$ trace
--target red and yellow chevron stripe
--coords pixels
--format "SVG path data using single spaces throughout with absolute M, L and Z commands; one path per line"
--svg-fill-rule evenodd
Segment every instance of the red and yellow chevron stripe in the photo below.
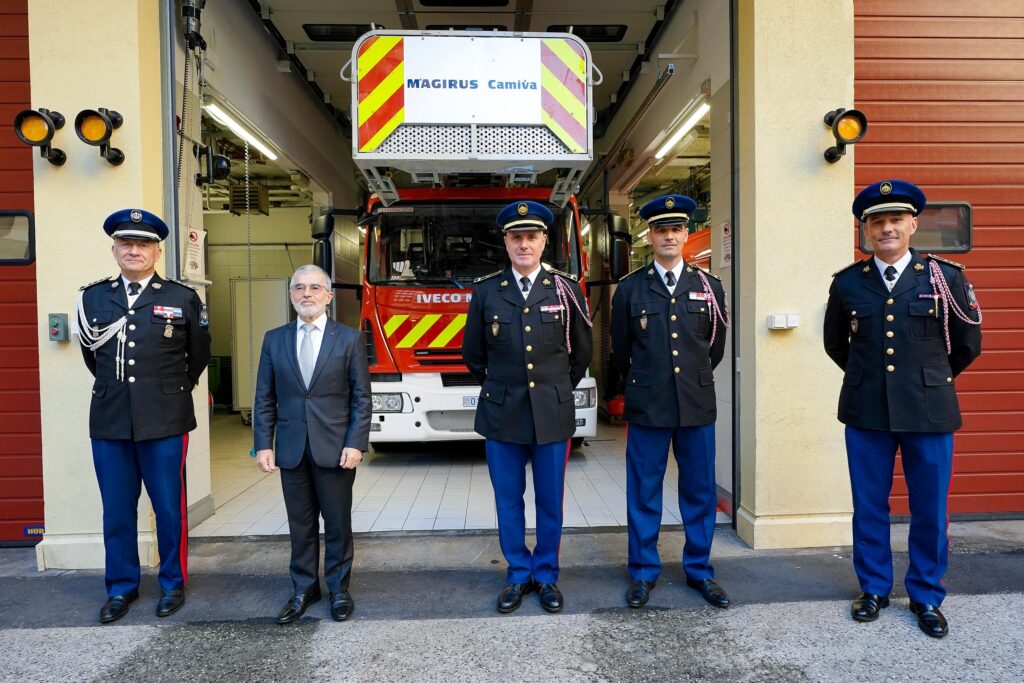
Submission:
M 405 120 L 404 99 L 404 49 L 403 38 L 399 36 L 373 36 L 361 44 L 357 59 L 358 103 L 358 143 L 360 152 L 373 151 Z
M 588 141 L 586 100 L 586 59 L 581 47 L 567 39 L 543 39 L 541 49 L 541 76 L 543 123 L 574 153 L 585 153 Z
M 424 348 L 460 348 L 467 314 L 435 314 L 412 316 L 405 314 L 396 314 L 387 319 L 383 327 L 385 336 L 395 349 Z

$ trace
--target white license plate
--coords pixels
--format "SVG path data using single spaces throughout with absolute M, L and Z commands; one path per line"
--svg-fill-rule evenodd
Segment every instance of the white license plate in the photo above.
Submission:
M 478 396 L 463 396 L 463 407 L 468 407 L 473 408 L 477 407 Z

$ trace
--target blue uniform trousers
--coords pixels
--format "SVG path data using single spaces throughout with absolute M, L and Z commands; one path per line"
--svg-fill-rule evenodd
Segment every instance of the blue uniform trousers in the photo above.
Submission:
M 106 588 L 109 596 L 121 595 L 139 588 L 140 574 L 137 534 L 138 502 L 143 481 L 155 512 L 160 563 L 158 578 L 161 589 L 165 591 L 182 589 L 187 579 L 187 552 L 188 532 L 186 512 L 185 466 L 188 434 L 144 441 L 92 439 L 93 458 L 103 506 Z
M 715 575 L 709 559 L 716 520 L 717 496 L 715 477 L 715 432 L 713 423 L 696 427 L 654 428 L 632 424 L 628 425 L 626 459 L 627 465 L 628 571 L 632 580 L 656 581 L 662 569 L 657 544 L 662 517 L 663 483 L 666 470 L 669 444 L 673 449 L 679 472 L 678 487 L 680 515 L 685 527 L 685 541 L 682 559 L 685 576 L 692 580 L 712 579 Z
M 909 566 L 904 583 L 910 599 L 916 602 L 940 606 L 946 593 L 942 580 L 948 568 L 947 504 L 952 470 L 953 434 L 947 433 L 893 432 L 862 429 L 846 426 L 845 435 L 854 507 L 853 526 L 854 566 L 863 592 L 887 596 L 893 588 L 892 550 L 890 545 L 889 498 L 892 486 L 896 451 L 900 449 L 908 491 L 911 514 L 909 537 Z
M 489 473 L 495 494 L 500 546 L 508 564 L 507 579 L 508 583 L 527 583 L 532 579 L 540 583 L 557 583 L 559 568 L 559 552 L 562 527 L 565 470 L 569 453 L 569 440 L 545 444 L 520 444 L 486 439 L 486 453 Z M 532 554 L 525 544 L 525 506 L 523 497 L 526 485 L 525 469 L 527 461 L 531 456 L 536 509 L 536 544 Z

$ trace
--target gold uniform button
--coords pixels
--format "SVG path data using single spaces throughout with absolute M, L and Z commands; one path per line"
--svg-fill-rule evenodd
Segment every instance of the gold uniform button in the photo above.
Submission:
M 527 325 L 524 329 L 527 333 L 531 332 L 532 329 L 531 326 Z
M 700 308 L 700 312 L 704 312 L 706 308 L 702 307 Z
M 895 368 L 893 365 L 888 365 L 886 369 L 887 369 L 887 371 L 891 373 L 894 372 Z
M 498 315 L 494 315 L 493 318 L 494 320 L 498 320 L 499 316 Z
M 135 343 L 134 341 L 131 341 L 127 343 L 130 348 L 134 348 L 136 344 Z
M 130 315 L 135 315 L 135 310 L 129 310 L 128 313 Z
M 856 316 L 857 312 L 856 310 L 852 310 L 850 314 L 852 316 Z
M 946 380 L 947 383 L 951 383 L 952 382 L 952 378 L 951 377 L 947 377 Z
M 525 313 L 523 314 L 528 314 L 530 311 L 529 307 L 525 307 L 523 311 Z
M 671 321 L 675 321 L 677 320 L 677 316 L 676 314 L 672 314 L 670 318 Z
M 134 383 L 136 380 L 136 378 L 132 376 L 133 377 L 129 377 L 128 380 L 130 383 Z
M 530 389 L 535 387 L 535 384 L 532 380 L 529 384 Z
M 526 347 L 526 351 L 528 352 L 532 352 L 532 345 L 527 345 Z
M 671 335 L 672 338 L 674 339 L 678 338 L 678 333 L 674 332 Z
M 133 359 L 129 359 L 128 361 L 128 365 L 130 366 L 134 366 L 135 364 L 135 360 Z
M 890 305 L 894 304 L 894 299 L 890 298 L 886 301 L 887 305 Z
M 678 356 L 679 354 L 678 350 L 673 350 L 672 353 L 673 356 Z
M 934 309 L 929 309 L 928 312 L 929 315 L 933 315 L 934 313 Z
M 892 348 L 887 348 L 886 353 L 888 355 L 893 355 L 894 353 L 894 349 Z
M 527 369 L 531 370 L 534 369 L 534 365 L 532 363 L 528 363 L 527 365 Z
M 128 326 L 128 328 L 130 331 L 134 331 L 136 328 L 137 327 L 133 324 L 132 324 Z
M 674 371 L 676 374 L 680 373 L 680 368 L 675 366 Z
M 886 320 L 889 322 L 891 322 L 894 320 L 894 316 L 891 314 L 890 314 L 886 316 Z
M 676 302 L 676 298 L 672 298 L 671 300 L 671 304 L 675 304 Z
M 890 330 L 886 332 L 886 336 L 887 338 L 891 338 L 894 337 L 894 332 Z

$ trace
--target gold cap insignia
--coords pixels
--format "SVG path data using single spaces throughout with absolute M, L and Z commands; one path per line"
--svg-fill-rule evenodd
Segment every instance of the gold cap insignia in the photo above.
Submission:
M 916 263 L 914 266 L 914 270 L 916 271 L 920 271 L 924 270 L 924 266 L 920 263 Z
M 517 210 L 519 215 L 523 216 L 527 215 L 528 211 L 528 207 L 525 202 L 518 205 Z
M 675 206 L 675 202 L 674 198 L 670 197 L 665 200 L 665 206 L 667 209 L 671 209 Z
M 890 194 L 892 190 L 892 184 L 887 181 L 881 184 L 879 188 L 880 193 L 884 195 Z

